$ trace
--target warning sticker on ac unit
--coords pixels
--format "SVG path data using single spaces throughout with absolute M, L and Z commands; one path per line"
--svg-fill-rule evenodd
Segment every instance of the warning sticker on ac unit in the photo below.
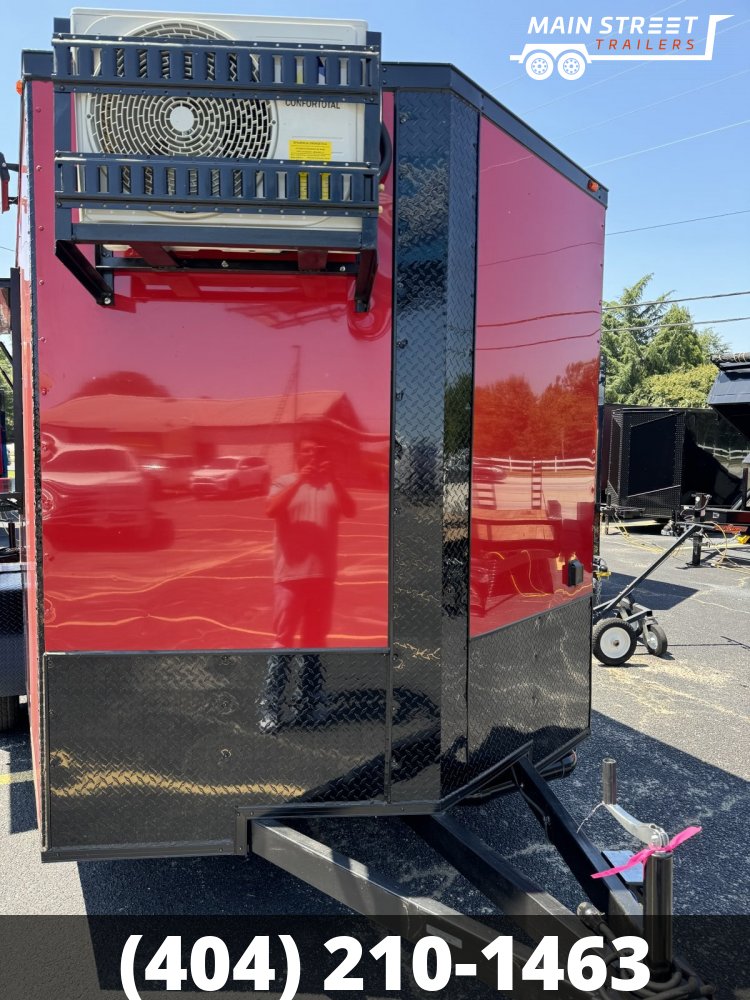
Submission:
M 332 142 L 323 140 L 293 139 L 289 139 L 289 159 L 293 160 L 316 161 L 330 161 L 332 157 Z

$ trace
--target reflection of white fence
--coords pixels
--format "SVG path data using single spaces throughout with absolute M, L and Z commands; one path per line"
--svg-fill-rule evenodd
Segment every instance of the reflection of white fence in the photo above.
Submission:
M 748 449 L 728 449 L 713 447 L 705 449 L 713 456 L 719 458 L 726 464 L 741 463 L 750 450 L 750 445 Z
M 494 467 L 504 472 L 513 471 L 519 472 L 536 470 L 547 471 L 573 470 L 578 469 L 589 471 L 595 469 L 595 459 L 591 457 L 559 458 L 540 460 L 521 460 L 509 457 L 487 460 L 476 460 L 475 465 L 484 469 L 490 470 Z
M 472 503 L 480 508 L 502 511 L 521 510 L 551 510 L 553 503 L 559 506 L 557 516 L 576 517 L 577 505 L 584 500 L 589 500 L 588 485 L 595 472 L 595 459 L 590 457 L 556 458 L 541 460 L 521 460 L 510 457 L 504 458 L 474 460 Z

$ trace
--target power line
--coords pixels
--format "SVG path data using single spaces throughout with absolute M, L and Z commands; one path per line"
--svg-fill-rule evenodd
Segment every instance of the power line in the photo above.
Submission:
M 710 130 L 683 137 L 650 147 L 634 151 L 591 164 L 590 167 L 597 167 L 616 162 L 652 151 L 658 150 L 706 136 L 731 129 L 737 127 L 750 124 L 750 119 L 746 119 Z
M 671 304 L 675 303 L 732 297 L 750 295 L 750 290 L 746 291 L 737 291 L 726 293 L 720 293 L 672 299 L 664 299 L 620 305 L 602 306 L 603 311 L 614 311 L 621 309 L 642 307 L 654 305 Z
M 750 320 L 750 315 L 741 317 L 707 320 L 690 320 L 677 323 L 667 324 L 662 324 L 657 321 L 649 323 L 644 326 L 617 327 L 615 332 L 631 332 L 636 331 L 643 332 L 650 327 L 658 325 L 659 331 L 667 329 L 675 329 L 687 326 L 710 325 L 736 322 Z
M 746 209 L 712 215 L 691 218 L 658 224 L 617 231 L 606 233 L 607 237 L 667 227 L 687 224 L 702 221 L 733 216 L 750 213 L 750 208 Z
M 567 138 L 605 125 L 636 113 L 651 109 L 681 97 L 686 96 L 718 84 L 750 73 L 750 69 L 745 69 L 729 75 L 677 93 L 640 107 L 631 108 L 624 112 L 601 121 L 587 125 L 554 138 L 553 142 L 557 142 Z

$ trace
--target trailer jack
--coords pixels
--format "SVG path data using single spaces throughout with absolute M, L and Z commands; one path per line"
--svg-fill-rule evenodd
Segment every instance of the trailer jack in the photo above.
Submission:
M 560 982 L 559 994 L 565 997 L 629 995 L 615 991 L 610 980 L 621 975 L 612 941 L 625 934 L 646 937 L 651 981 L 635 995 L 640 998 L 661 997 L 677 1000 L 713 996 L 714 988 L 704 984 L 672 955 L 672 858 L 666 833 L 654 824 L 643 824 L 617 805 L 615 761 L 604 761 L 604 805 L 619 823 L 650 846 L 660 848 L 645 863 L 645 899 L 643 905 L 618 875 L 591 877 L 609 869 L 609 861 L 580 829 L 527 756 L 511 766 L 512 780 L 590 900 L 580 904 L 575 913 L 527 877 L 448 813 L 404 817 L 402 821 L 475 887 L 521 932 L 522 936 L 535 942 L 550 934 L 559 938 L 561 960 L 580 939 L 596 934 L 604 939 L 604 959 L 610 969 L 606 987 L 593 993 L 575 986 L 566 979 Z M 496 927 L 466 916 L 435 899 L 415 896 L 387 877 L 310 836 L 297 825 L 273 819 L 251 819 L 250 850 L 377 924 L 395 929 L 411 942 L 426 934 L 443 937 L 460 963 L 474 962 L 498 935 Z M 521 971 L 534 949 L 514 940 L 512 966 Z M 498 985 L 492 968 L 477 963 L 477 977 L 495 989 Z M 529 996 L 543 995 L 542 983 L 525 982 Z

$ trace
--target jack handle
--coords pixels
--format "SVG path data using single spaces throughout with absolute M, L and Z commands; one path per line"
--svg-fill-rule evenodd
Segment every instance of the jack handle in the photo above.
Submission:
M 673 859 L 671 851 L 665 850 L 669 842 L 669 835 L 658 825 L 639 821 L 617 804 L 617 764 L 613 758 L 605 758 L 602 765 L 602 800 L 609 813 L 633 836 L 647 846 L 658 849 L 644 861 L 644 935 L 648 945 L 649 963 L 654 981 L 665 981 L 669 979 L 673 966 L 672 920 L 673 906 Z

